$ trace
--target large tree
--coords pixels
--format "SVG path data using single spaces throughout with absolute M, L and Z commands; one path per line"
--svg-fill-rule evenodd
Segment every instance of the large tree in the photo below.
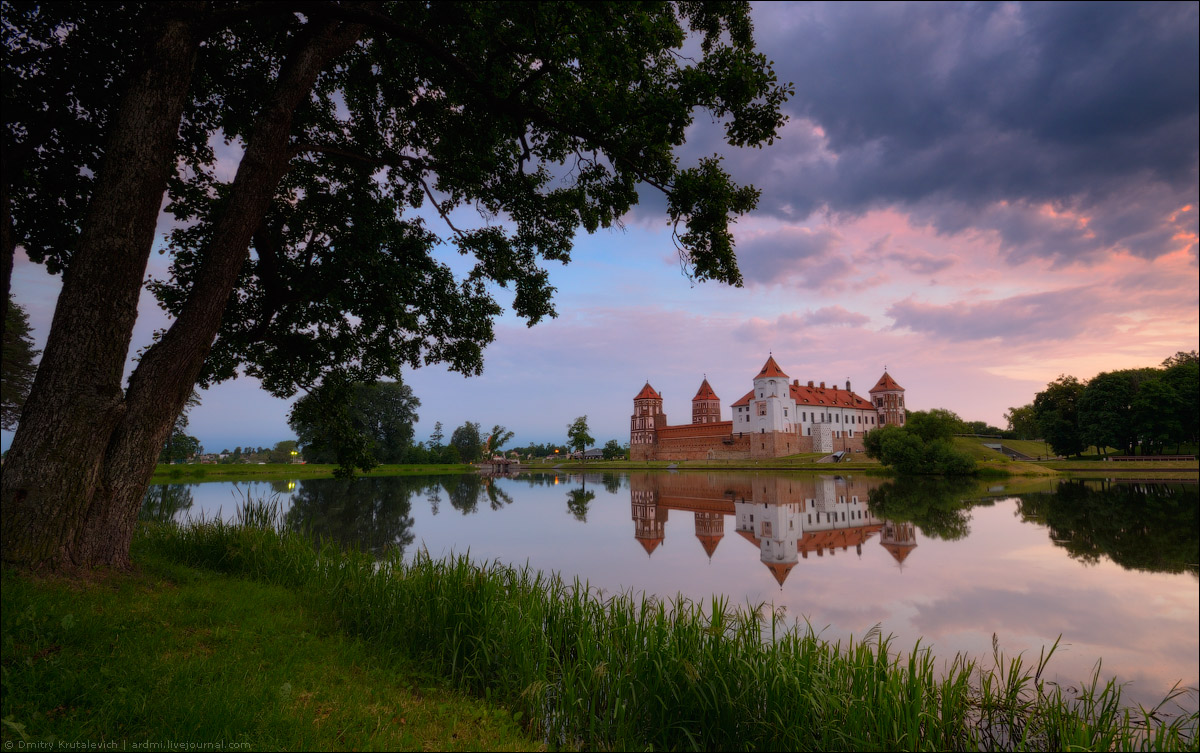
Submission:
M 738 3 L 102 3 L 5 2 L 3 249 L 5 293 L 16 246 L 64 277 L 45 352 L 2 476 L 3 558 L 10 562 L 61 569 L 126 564 L 137 511 L 159 451 L 191 390 L 248 372 L 276 396 L 315 386 L 334 368 L 356 382 L 398 377 L 401 367 L 443 362 L 464 373 L 478 373 L 499 307 L 496 287 L 512 287 L 514 311 L 533 323 L 554 312 L 543 260 L 568 262 L 575 232 L 612 226 L 637 202 L 640 184 L 662 190 L 683 266 L 696 279 L 740 283 L 729 224 L 756 204 L 757 190 L 733 184 L 715 157 L 682 166 L 674 154 L 698 108 L 724 127 L 727 142 L 741 147 L 768 144 L 783 122 L 779 108 L 789 92 L 753 45 L 747 5 Z M 154 289 L 173 321 L 123 381 L 141 287 L 164 199 L 177 224 L 170 237 L 171 275 Z M 434 253 L 445 240 L 475 261 L 460 279 Z M 224 139 L 241 157 L 231 181 L 213 149 Z M 426 207 L 444 223 L 438 236 L 418 211 Z M 463 228 L 459 207 L 472 209 L 482 224 Z M 681 51 L 690 34 L 697 42 L 686 56 Z
M 409 387 L 399 382 L 349 383 L 334 375 L 295 403 L 289 415 L 289 426 L 297 433 L 305 458 L 310 462 L 339 464 L 334 474 L 339 477 L 351 477 L 356 467 L 367 472 L 381 463 L 400 463 L 412 442 L 414 422 L 418 420 L 416 410 L 421 404 Z
M 1039 432 L 1054 452 L 1060 455 L 1081 455 L 1086 446 L 1082 437 L 1078 420 L 1078 402 L 1086 385 L 1073 376 L 1061 375 L 1058 379 L 1048 384 L 1046 388 L 1037 394 L 1033 403 Z

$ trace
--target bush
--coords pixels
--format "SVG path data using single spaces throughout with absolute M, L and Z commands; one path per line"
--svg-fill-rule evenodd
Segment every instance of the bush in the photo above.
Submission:
M 956 450 L 947 438 L 939 436 L 940 432 L 924 431 L 930 438 L 924 438 L 918 430 L 930 428 L 924 425 L 915 430 L 908 427 L 888 425 L 869 432 L 864 438 L 864 447 L 868 457 L 876 459 L 904 475 L 928 475 L 935 474 L 951 476 L 970 475 L 976 471 L 975 459 Z

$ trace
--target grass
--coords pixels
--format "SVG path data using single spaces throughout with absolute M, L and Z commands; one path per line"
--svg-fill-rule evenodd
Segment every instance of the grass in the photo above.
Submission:
M 447 688 L 445 681 L 422 672 L 393 649 L 346 634 L 296 590 L 176 564 L 142 550 L 137 557 L 142 571 L 83 583 L 22 577 L 6 570 L 3 577 L 3 741 L 30 750 L 36 742 L 74 750 L 105 742 L 162 749 L 169 742 L 200 746 L 219 743 L 228 750 L 297 749 L 524 750 L 539 747 L 502 708 Z
M 1109 473 L 1116 472 L 1141 471 L 1200 470 L 1200 460 L 1176 461 L 1135 460 L 1112 462 L 1094 462 L 1086 460 L 1065 460 L 1039 463 L 1041 466 L 1057 470 L 1073 472 L 1098 472 Z
M 943 664 L 921 645 L 901 656 L 878 630 L 848 643 L 830 643 L 804 625 L 791 626 L 767 609 L 732 609 L 726 601 L 669 603 L 625 593 L 605 597 L 579 582 L 568 582 L 523 568 L 453 559 L 382 560 L 325 546 L 278 527 L 279 508 L 249 504 L 235 521 L 143 526 L 133 552 L 142 572 L 79 584 L 3 573 L 3 735 L 5 742 L 188 741 L 260 749 L 498 749 L 955 750 L 1006 749 L 1039 750 L 1195 750 L 1198 714 L 1169 717 L 1166 708 L 1127 710 L 1119 687 L 1093 676 L 1069 690 L 1042 680 L 1054 646 L 1033 663 L 995 651 L 988 665 L 960 657 Z M 445 682 L 479 700 L 448 690 Z
M 996 653 L 988 666 L 958 656 L 946 666 L 920 646 L 901 657 L 877 631 L 851 643 L 830 643 L 803 626 L 789 626 L 767 610 L 732 610 L 726 601 L 667 603 L 626 593 L 604 597 L 583 584 L 498 564 L 475 565 L 465 559 L 374 559 L 315 545 L 301 536 L 276 528 L 278 511 L 258 505 L 243 510 L 240 525 L 215 521 L 143 528 L 136 543 L 139 554 L 298 591 L 308 608 L 332 621 L 350 646 L 362 646 L 410 661 L 519 718 L 531 736 L 553 748 L 629 749 L 814 750 L 1144 749 L 1195 750 L 1196 714 L 1166 719 L 1163 710 L 1124 709 L 1119 687 L 1092 677 L 1070 692 L 1041 679 L 1053 647 L 1034 665 Z M 243 716 L 226 726 L 232 736 L 254 721 Z M 271 702 L 265 691 L 284 678 L 277 676 L 259 691 L 262 702 Z M 247 655 L 245 673 L 257 671 Z
M 998 440 L 1004 446 L 1010 448 L 1031 458 L 1047 458 L 1054 457 L 1055 454 L 1048 444 L 1040 440 L 1007 440 Z

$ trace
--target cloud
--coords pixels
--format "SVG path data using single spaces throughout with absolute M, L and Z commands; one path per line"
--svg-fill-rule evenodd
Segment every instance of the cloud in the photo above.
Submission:
M 788 227 L 776 231 L 753 234 L 744 239 L 739 239 L 739 265 L 747 282 L 753 284 L 790 284 L 807 288 L 819 288 L 831 285 L 853 273 L 854 267 L 838 250 L 843 237 L 833 230 Z
M 825 307 L 809 312 L 801 318 L 803 323 L 816 326 L 827 325 L 862 326 L 870 320 L 867 316 L 849 311 L 840 306 L 835 305 Z
M 892 249 L 892 234 L 889 233 L 872 242 L 863 253 L 856 255 L 854 259 L 855 263 L 861 265 L 877 264 L 882 261 L 893 261 L 910 273 L 922 275 L 932 274 L 954 265 L 956 259 L 944 256 L 940 257 L 921 249 L 909 248 L 900 248 Z
M 786 106 L 791 119 L 774 146 L 763 150 L 731 150 L 720 144 L 720 124 L 698 123 L 682 155 L 686 162 L 718 150 L 736 179 L 764 189 L 759 210 L 795 223 L 819 215 L 857 217 L 877 208 L 898 207 L 944 234 L 992 233 L 1013 264 L 1035 257 L 1086 261 L 1116 251 L 1151 259 L 1180 249 L 1180 235 L 1191 235 L 1190 253 L 1196 254 L 1197 214 L 1176 212 L 1197 202 L 1200 109 L 1196 4 L 1004 4 L 988 5 L 765 4 L 754 8 L 758 43 L 784 81 L 793 81 L 797 94 Z
M 894 319 L 894 328 L 903 328 L 956 342 L 996 339 L 1013 343 L 1058 341 L 1072 339 L 1099 328 L 1115 328 L 1118 318 L 1111 314 L 1109 300 L 1093 287 L 1081 287 L 1072 289 L 1021 295 L 1008 298 L 974 303 L 961 301 L 943 305 L 906 299 L 890 306 L 885 313 Z

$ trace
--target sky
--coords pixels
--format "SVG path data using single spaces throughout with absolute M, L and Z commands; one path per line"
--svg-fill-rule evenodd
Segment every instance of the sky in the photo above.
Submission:
M 508 312 L 498 322 L 482 376 L 466 378 L 436 366 L 410 371 L 403 377 L 421 401 L 415 437 L 426 440 L 438 421 L 449 431 L 468 420 L 515 431 L 513 443 L 565 442 L 567 424 L 584 414 L 597 441 L 628 440 L 633 397 L 647 381 L 662 394 L 670 423 L 690 422 L 690 401 L 705 376 L 721 399 L 724 419 L 770 354 L 794 380 L 850 383 L 863 396 L 886 369 L 905 389 L 909 409 L 944 408 L 1003 427 L 1005 409 L 1031 402 L 1036 392 L 1063 373 L 1086 379 L 1106 370 L 1156 365 L 1176 351 L 1197 349 L 1200 337 L 1198 251 L 1200 108 L 1200 15 L 1197 4 L 765 4 L 753 5 L 756 43 L 796 94 L 784 107 L 789 119 L 772 147 L 738 150 L 721 143 L 721 129 L 701 113 L 678 154 L 684 165 L 717 152 L 735 179 L 763 190 L 758 209 L 733 226 L 744 287 L 691 282 L 681 273 L 661 198 L 649 191 L 620 228 L 579 236 L 570 265 L 549 267 L 559 317 L 530 328 Z M 249 377 L 203 391 L 188 428 L 209 451 L 272 444 L 294 436 L 286 422 L 290 402 L 269 396 Z M 18 253 L 13 281 L 14 298 L 27 309 L 38 346 L 45 342 L 59 281 Z M 168 320 L 144 293 L 133 348 L 144 347 Z M 147 278 L 164 277 L 169 259 L 155 254 Z M 239 155 L 227 149 L 222 166 L 231 178 Z

